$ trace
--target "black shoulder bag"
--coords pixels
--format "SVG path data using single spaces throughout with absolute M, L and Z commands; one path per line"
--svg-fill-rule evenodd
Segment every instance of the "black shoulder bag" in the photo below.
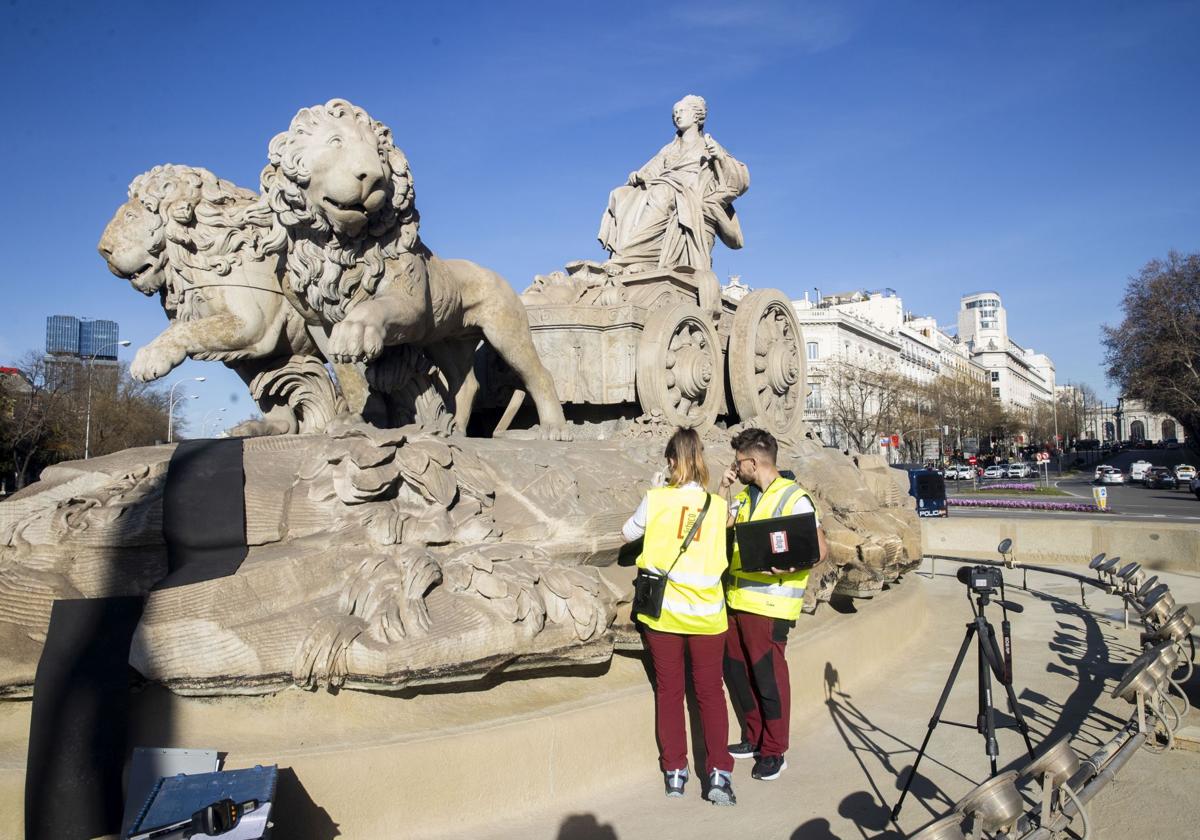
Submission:
M 654 619 L 660 618 L 667 581 L 671 570 L 686 551 L 699 529 L 711 502 L 712 494 L 706 494 L 705 502 L 687 534 L 675 559 L 665 573 L 661 573 L 643 568 L 638 569 L 634 582 L 634 593 L 631 611 L 635 617 L 639 615 Z

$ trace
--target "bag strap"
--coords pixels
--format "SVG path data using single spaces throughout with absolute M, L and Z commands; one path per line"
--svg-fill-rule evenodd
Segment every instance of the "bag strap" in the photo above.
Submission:
M 699 529 L 711 502 L 712 495 L 706 492 L 706 499 L 698 515 L 684 539 L 679 552 L 669 568 L 667 570 L 666 574 L 668 577 L 671 571 L 690 545 Z

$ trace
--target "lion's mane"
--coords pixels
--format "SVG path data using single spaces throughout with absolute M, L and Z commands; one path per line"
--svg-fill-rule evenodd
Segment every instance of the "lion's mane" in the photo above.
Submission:
M 269 144 L 269 162 L 261 174 L 262 198 L 277 218 L 276 229 L 265 244 L 267 248 L 286 249 L 288 282 L 292 291 L 331 324 L 342 320 L 355 303 L 373 294 L 385 273 L 385 261 L 409 258 L 403 268 L 411 275 L 424 270 L 423 259 L 428 253 L 419 240 L 419 219 L 410 169 L 405 155 L 394 145 L 390 129 L 344 99 L 333 99 L 325 104 L 299 110 L 288 130 L 275 136 Z M 311 178 L 306 158 L 314 130 L 324 123 L 351 117 L 375 136 L 379 157 L 392 171 L 385 205 L 371 217 L 361 234 L 350 239 L 339 235 L 330 224 L 321 207 L 309 203 L 305 190 Z
M 153 214 L 151 255 L 157 257 L 166 249 L 165 284 L 161 291 L 164 306 L 172 317 L 187 320 L 192 319 L 195 299 L 191 292 L 204 285 L 205 275 L 227 276 L 243 258 L 260 259 L 265 248 L 264 240 L 273 228 L 273 215 L 261 205 L 256 194 L 220 178 L 204 168 L 168 164 L 157 166 L 134 179 L 129 188 L 129 198 L 138 201 Z

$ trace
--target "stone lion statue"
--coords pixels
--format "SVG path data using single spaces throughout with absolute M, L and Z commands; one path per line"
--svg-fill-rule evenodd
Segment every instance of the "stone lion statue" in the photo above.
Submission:
M 258 196 L 201 168 L 163 164 L 133 179 L 126 202 L 118 209 L 102 235 L 98 248 L 113 273 L 147 296 L 158 295 L 171 325 L 137 353 L 130 374 L 146 382 L 163 377 L 187 358 L 222 361 L 237 372 L 250 387 L 266 419 L 255 430 L 279 433 L 317 430 L 340 409 L 338 397 L 304 321 L 280 290 L 281 256 L 263 239 L 277 229 L 272 214 L 258 202 Z
M 275 228 L 263 241 L 265 248 L 277 250 L 285 261 L 284 291 L 308 323 L 321 327 L 312 334 L 329 360 L 340 363 L 371 362 L 388 347 L 406 345 L 422 349 L 451 381 L 456 426 L 464 430 L 477 388 L 472 366 L 479 339 L 486 340 L 520 378 L 536 406 L 543 436 L 565 438 L 565 421 L 553 380 L 539 358 L 530 335 L 527 314 L 514 289 L 496 273 L 465 260 L 439 260 L 421 241 L 411 173 L 405 155 L 393 144 L 390 129 L 347 101 L 337 99 L 298 112 L 287 131 L 275 136 L 269 146 L 269 163 L 261 174 L 262 203 L 275 217 Z

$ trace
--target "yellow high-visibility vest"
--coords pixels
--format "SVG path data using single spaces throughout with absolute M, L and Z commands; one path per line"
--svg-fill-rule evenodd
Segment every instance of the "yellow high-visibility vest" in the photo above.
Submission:
M 699 488 L 664 487 L 650 490 L 647 499 L 647 521 L 642 553 L 637 560 L 637 566 L 665 574 L 670 567 L 660 618 L 655 619 L 638 614 L 638 619 L 649 628 L 664 632 L 701 635 L 714 635 L 726 632 L 727 622 L 722 577 L 728 566 L 726 549 L 725 506 L 724 500 Z M 689 547 L 671 568 L 686 536 L 704 504 L 706 495 L 711 497 L 708 511 Z
M 742 570 L 740 553 L 735 539 L 726 584 L 726 599 L 729 607 L 736 610 L 794 621 L 800 617 L 809 574 L 807 569 L 782 576 Z M 748 490 L 744 490 L 734 499 L 739 505 L 735 522 L 757 521 L 791 515 L 801 499 L 808 499 L 816 512 L 816 505 L 810 494 L 792 480 L 778 476 L 763 492 L 752 512 Z

